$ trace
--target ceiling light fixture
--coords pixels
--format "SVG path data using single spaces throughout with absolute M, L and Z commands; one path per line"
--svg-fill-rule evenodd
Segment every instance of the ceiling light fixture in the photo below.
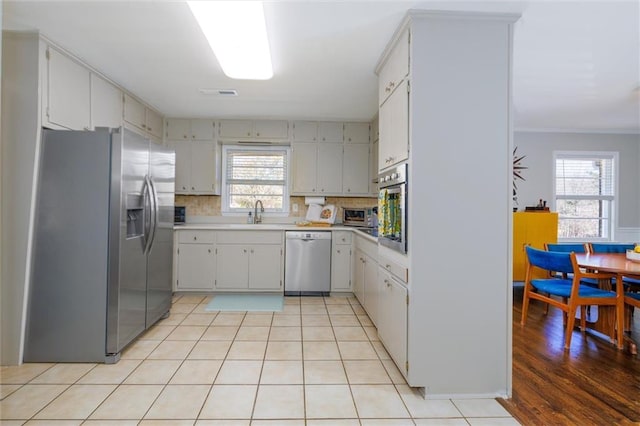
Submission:
M 189 6 L 207 39 L 224 72 L 228 77 L 236 79 L 267 80 L 273 77 L 273 72 L 266 28 L 263 5 L 261 1 L 187 1 Z
M 237 90 L 233 89 L 216 89 L 206 88 L 202 88 L 198 90 L 200 91 L 199 92 L 204 95 L 223 96 L 238 96 Z

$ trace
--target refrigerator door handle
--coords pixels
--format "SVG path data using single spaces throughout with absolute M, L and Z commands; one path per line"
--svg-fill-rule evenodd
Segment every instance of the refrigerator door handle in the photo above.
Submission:
M 153 213 L 154 209 L 153 198 L 152 194 L 151 183 L 148 175 L 145 175 L 144 182 L 143 191 L 143 195 L 145 200 L 144 209 L 149 211 L 145 211 L 145 243 L 144 252 L 145 254 L 149 252 L 152 241 L 153 225 Z M 146 219 L 147 217 L 147 212 L 149 216 L 148 224 Z
M 155 183 L 150 175 L 149 180 L 151 197 L 150 198 L 153 202 L 152 215 L 153 213 L 152 228 L 152 232 L 151 236 L 148 250 L 150 251 L 153 245 L 157 231 L 158 223 L 159 204 L 158 199 Z

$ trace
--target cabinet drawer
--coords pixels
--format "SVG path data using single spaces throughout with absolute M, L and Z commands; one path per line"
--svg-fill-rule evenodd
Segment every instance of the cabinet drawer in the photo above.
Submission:
M 215 232 L 211 231 L 180 230 L 182 231 L 178 231 L 178 239 L 179 243 L 207 244 L 213 244 L 215 241 Z
M 282 244 L 283 238 L 283 232 L 279 231 L 222 231 L 218 232 L 217 240 L 218 244 Z
M 379 256 L 378 261 L 380 267 L 389 272 L 395 277 L 399 279 L 404 283 L 408 283 L 408 268 L 401 264 L 383 256 Z
M 332 235 L 332 237 L 334 244 L 345 245 L 351 244 L 352 240 L 352 232 L 350 231 L 334 231 Z

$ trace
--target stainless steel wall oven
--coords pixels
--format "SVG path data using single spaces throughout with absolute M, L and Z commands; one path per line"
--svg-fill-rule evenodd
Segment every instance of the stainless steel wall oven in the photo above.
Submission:
M 407 253 L 407 164 L 402 164 L 388 171 L 381 173 L 379 177 L 378 216 L 378 242 L 382 245 L 402 253 Z

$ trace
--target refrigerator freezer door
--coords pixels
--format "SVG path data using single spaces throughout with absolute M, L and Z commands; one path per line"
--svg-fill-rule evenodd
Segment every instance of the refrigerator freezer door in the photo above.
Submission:
M 146 311 L 146 257 L 144 252 L 146 232 L 134 233 L 128 232 L 129 224 L 133 217 L 143 216 L 143 229 L 148 227 L 150 214 L 148 198 L 144 196 L 145 180 L 149 170 L 149 153 L 147 140 L 129 130 L 120 128 L 112 133 L 112 150 L 111 213 L 110 275 L 108 304 L 107 353 L 118 353 L 145 329 Z
M 149 174 L 152 188 L 155 198 L 157 209 L 154 222 L 155 227 L 147 260 L 147 304 L 146 327 L 149 327 L 168 312 L 171 306 L 172 292 L 173 238 L 174 205 L 175 165 L 175 152 L 160 145 L 150 142 L 150 165 Z

